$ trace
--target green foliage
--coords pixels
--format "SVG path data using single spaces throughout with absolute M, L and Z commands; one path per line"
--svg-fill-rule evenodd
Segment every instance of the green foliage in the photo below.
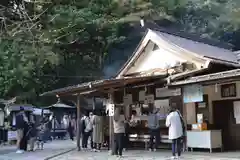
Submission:
M 32 100 L 41 92 L 55 88 L 60 88 L 73 83 L 79 83 L 87 80 L 100 79 L 103 75 L 103 67 L 106 57 L 110 54 L 108 49 L 124 41 L 126 37 L 130 33 L 123 33 L 124 26 L 136 24 L 142 17 L 149 21 L 166 19 L 171 21 L 182 30 L 189 32 L 195 33 L 201 36 L 219 38 L 226 32 L 232 32 L 239 29 L 240 19 L 240 3 L 236 0 L 149 0 L 44 0 L 32 0 L 29 2 L 21 0 L 16 1 L 12 0 L 7 0 L 0 3 L 0 69 L 0 96 L 7 97 L 18 96 L 22 96 Z

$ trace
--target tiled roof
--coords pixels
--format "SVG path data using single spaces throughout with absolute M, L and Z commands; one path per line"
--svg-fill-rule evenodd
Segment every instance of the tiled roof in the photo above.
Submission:
M 236 54 L 230 50 L 218 47 L 201 42 L 194 41 L 186 38 L 184 38 L 166 33 L 157 31 L 152 31 L 154 32 L 158 35 L 164 40 L 176 46 L 189 51 L 197 54 L 201 56 L 203 56 L 207 58 L 225 61 L 231 62 L 238 63 Z
M 78 93 L 89 92 L 93 91 L 98 88 L 109 88 L 119 86 L 119 87 L 132 83 L 137 82 L 141 82 L 152 79 L 161 78 L 166 78 L 166 74 L 162 75 L 156 75 L 152 76 L 136 77 L 127 78 L 117 79 L 106 79 L 93 81 L 80 84 L 72 86 L 62 88 L 46 92 L 42 93 L 40 96 L 54 95 L 59 94 L 63 94 Z
M 200 83 L 210 81 L 215 81 L 219 80 L 235 78 L 240 77 L 240 69 L 235 69 L 233 70 L 221 72 L 210 74 L 200 76 L 192 77 L 188 79 L 180 81 L 173 82 L 168 85 L 172 86 L 186 85 L 189 84 Z
M 60 93 L 64 93 L 69 91 L 76 90 L 81 88 L 82 89 L 87 88 L 90 86 L 88 85 L 97 84 L 102 82 L 105 80 L 97 80 L 95 81 L 87 82 L 79 84 L 66 87 L 57 89 L 50 91 L 42 93 L 40 96 L 51 95 L 49 94 Z

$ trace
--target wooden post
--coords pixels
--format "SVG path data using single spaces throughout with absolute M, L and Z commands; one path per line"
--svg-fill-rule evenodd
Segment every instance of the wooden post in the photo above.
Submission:
M 109 136 L 110 140 L 109 138 L 110 145 L 109 143 L 110 147 L 108 148 L 112 149 L 110 151 L 111 155 L 114 155 L 114 145 L 115 147 L 114 140 L 114 136 L 113 121 L 113 116 L 109 116 Z M 111 104 L 114 104 L 114 95 L 112 91 L 109 95 L 109 99 Z
M 81 120 L 80 115 L 80 96 L 78 93 L 77 98 L 77 147 L 79 152 L 81 149 L 80 144 L 81 130 L 81 125 L 80 127 L 81 123 L 80 125 Z
M 94 111 L 96 107 L 96 100 L 94 96 L 92 99 L 92 103 L 93 107 L 92 105 L 93 109 L 92 107 L 93 111 Z

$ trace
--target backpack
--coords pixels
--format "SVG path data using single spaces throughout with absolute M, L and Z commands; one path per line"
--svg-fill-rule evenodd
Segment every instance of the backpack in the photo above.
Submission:
M 180 112 L 178 111 L 177 110 L 178 115 L 179 115 L 182 127 L 183 133 L 183 137 L 185 134 L 186 129 L 185 124 L 183 118 Z

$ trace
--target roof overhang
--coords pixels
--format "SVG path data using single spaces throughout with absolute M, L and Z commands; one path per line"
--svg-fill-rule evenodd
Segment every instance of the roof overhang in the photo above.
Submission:
M 115 79 L 107 79 L 103 80 L 95 81 L 84 83 L 78 85 L 62 88 L 46 92 L 41 94 L 40 96 L 54 96 L 59 95 L 57 96 L 66 95 L 87 95 L 95 92 L 106 93 L 111 92 L 115 88 L 124 87 L 128 85 L 133 85 L 137 83 L 145 82 L 151 80 L 159 80 L 164 79 L 168 76 L 165 74 L 163 75 L 152 76 L 136 77 L 127 78 Z
M 192 84 L 203 83 L 209 82 L 213 82 L 213 81 L 217 83 L 217 82 L 227 80 L 231 80 L 236 79 L 236 80 L 240 78 L 240 69 L 235 69 L 233 70 L 221 72 L 210 74 L 199 76 L 193 77 L 185 80 L 173 82 L 167 85 L 170 86 L 180 86 Z

